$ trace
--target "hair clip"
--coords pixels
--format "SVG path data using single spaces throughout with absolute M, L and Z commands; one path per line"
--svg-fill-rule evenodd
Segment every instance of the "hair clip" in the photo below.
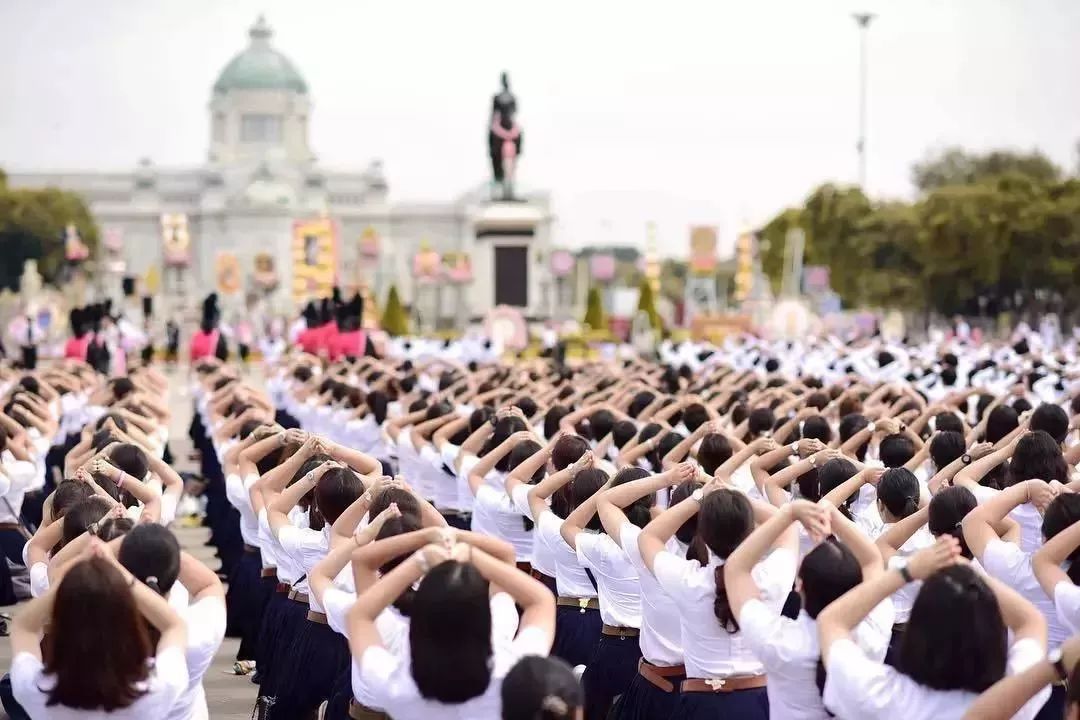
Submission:
M 152 583 L 156 585 L 158 584 L 158 578 L 155 576 L 146 576 L 145 583 L 148 585 Z
M 546 712 L 554 714 L 558 716 L 563 716 L 567 715 L 569 709 L 565 700 L 555 695 L 546 695 L 541 702 L 541 709 Z

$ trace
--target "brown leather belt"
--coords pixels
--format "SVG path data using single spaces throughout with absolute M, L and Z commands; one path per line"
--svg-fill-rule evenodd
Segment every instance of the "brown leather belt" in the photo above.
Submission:
M 556 602 L 557 606 L 562 606 L 579 608 L 582 613 L 589 609 L 599 610 L 599 602 L 597 598 L 579 598 L 559 596 Z
M 14 530 L 19 532 L 24 537 L 28 539 L 32 537 L 30 534 L 20 523 L 14 522 L 4 522 L 0 524 L 0 530 Z
M 307 620 L 313 622 L 324 625 L 328 625 L 328 621 L 326 613 L 321 613 L 309 610 L 307 614 Z
M 681 691 L 685 693 L 725 693 L 767 687 L 767 675 L 754 675 L 752 676 L 735 676 L 705 680 L 706 679 L 690 678 L 682 682 Z
M 622 638 L 627 638 L 638 637 L 640 633 L 639 628 L 613 626 L 606 624 L 602 624 L 602 634 L 608 636 Z
M 390 717 L 384 712 L 369 708 L 357 702 L 355 699 L 351 699 L 349 704 L 348 715 L 353 720 L 390 720 Z
M 261 571 L 261 578 L 274 578 L 276 581 L 277 575 L 276 568 L 263 568 Z
M 309 598 L 306 593 L 302 593 L 294 589 L 289 591 L 288 595 L 288 599 L 302 604 L 309 604 Z
M 287 596 L 291 591 L 291 586 L 287 583 L 278 582 L 278 583 L 275 589 L 277 593 L 286 594 Z
M 529 562 L 518 561 L 516 564 L 517 569 L 528 574 L 531 574 L 532 568 Z
M 640 659 L 638 666 L 638 674 L 659 689 L 666 693 L 673 693 L 676 689 L 675 685 L 666 678 L 680 678 L 685 676 L 685 665 L 667 666 L 659 666 L 648 663 L 644 659 Z

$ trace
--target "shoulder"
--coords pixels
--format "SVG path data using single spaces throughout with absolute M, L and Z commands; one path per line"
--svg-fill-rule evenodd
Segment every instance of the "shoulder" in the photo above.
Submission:
M 871 659 L 851 640 L 846 638 L 834 642 L 829 652 L 823 698 L 824 704 L 840 717 L 883 718 L 896 717 L 896 712 L 911 703 L 919 692 L 932 692 L 919 687 L 916 683 L 889 666 Z

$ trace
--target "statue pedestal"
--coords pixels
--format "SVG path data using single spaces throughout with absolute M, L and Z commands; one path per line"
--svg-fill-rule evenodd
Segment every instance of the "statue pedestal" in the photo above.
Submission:
M 550 282 L 550 272 L 547 261 L 550 244 L 551 215 L 546 199 L 526 199 L 510 202 L 486 203 L 475 207 L 469 215 L 470 231 L 467 240 L 475 279 L 468 291 L 469 315 L 474 319 L 482 317 L 493 308 L 501 305 L 518 308 L 528 317 L 546 316 L 551 308 L 545 306 L 541 288 Z

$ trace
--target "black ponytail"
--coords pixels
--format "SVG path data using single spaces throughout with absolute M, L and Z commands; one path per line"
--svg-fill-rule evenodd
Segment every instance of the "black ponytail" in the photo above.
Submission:
M 723 564 L 714 569 L 714 577 L 716 588 L 716 596 L 714 602 L 714 613 L 722 626 L 730 635 L 739 631 L 739 626 L 732 609 L 726 591 L 726 584 Z

